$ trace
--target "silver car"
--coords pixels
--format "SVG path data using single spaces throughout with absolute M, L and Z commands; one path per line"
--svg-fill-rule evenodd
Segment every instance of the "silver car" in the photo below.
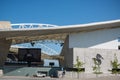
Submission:
M 46 77 L 46 74 L 41 72 L 42 71 L 37 71 L 36 76 L 39 77 Z

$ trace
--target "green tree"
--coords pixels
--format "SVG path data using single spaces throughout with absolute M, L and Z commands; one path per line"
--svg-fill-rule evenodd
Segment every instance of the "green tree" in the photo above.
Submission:
M 114 59 L 115 60 L 111 61 L 111 65 L 113 70 L 112 71 L 113 74 L 117 74 L 118 73 L 117 69 L 120 67 L 120 63 L 119 65 L 118 60 L 116 54 L 114 54 Z
M 99 63 L 98 62 L 96 58 L 92 58 L 94 62 L 93 70 L 95 74 L 101 74 L 103 72 L 100 72 L 100 68 L 101 68 Z
M 76 64 L 74 65 L 77 69 L 77 76 L 79 79 L 79 73 L 82 72 L 82 68 L 84 64 L 81 60 L 80 62 L 78 55 L 76 59 Z
M 96 57 L 91 59 L 95 62 L 94 63 L 93 70 L 95 74 L 101 74 L 102 72 L 101 71 L 101 67 L 100 66 L 102 63 L 102 59 L 104 59 L 100 54 L 96 54 Z

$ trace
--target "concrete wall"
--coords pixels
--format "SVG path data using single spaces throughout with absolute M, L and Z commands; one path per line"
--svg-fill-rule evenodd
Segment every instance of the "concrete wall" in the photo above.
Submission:
M 0 21 L 0 29 L 11 29 L 11 23 L 8 21 Z
M 118 46 L 120 46 L 120 28 L 115 28 L 113 29 L 106 29 L 94 31 L 86 32 L 74 33 L 69 35 L 69 44 L 68 48 L 69 46 L 69 51 L 67 52 L 70 52 L 65 54 L 68 54 L 64 56 L 68 59 L 64 59 L 66 60 L 67 67 L 71 67 L 72 68 L 76 62 L 77 55 L 78 57 L 79 55 L 79 59 L 86 64 L 83 67 L 85 68 L 85 72 L 88 73 L 92 73 L 93 71 L 94 62 L 93 62 L 92 58 L 95 58 L 97 54 L 100 54 L 104 59 L 103 61 L 102 59 L 101 70 L 104 73 L 109 73 L 109 71 L 107 70 L 111 69 L 111 66 L 110 61 L 114 59 L 114 54 L 116 53 L 120 64 L 120 50 L 118 50 Z
M 4 38 L 0 38 L 0 67 L 3 67 L 4 63 L 4 62 L 6 59 L 7 55 L 9 52 L 9 50 L 12 40 L 7 40 Z
M 109 70 L 112 68 L 110 62 L 110 61 L 114 60 L 114 54 L 116 53 L 118 60 L 119 64 L 120 62 L 120 50 L 106 49 L 97 49 L 83 48 L 74 48 L 73 51 L 74 55 L 73 53 L 73 64 L 77 63 L 76 62 L 77 55 L 78 57 L 79 55 L 79 59 L 86 64 L 83 66 L 85 68 L 85 72 L 88 73 L 92 73 L 93 71 L 92 65 L 93 67 L 94 65 L 94 63 L 92 59 L 93 58 L 97 57 L 96 56 L 96 54 L 100 54 L 104 59 L 100 61 L 102 61 L 101 67 L 101 71 L 104 73 L 109 73 L 108 69 Z
M 69 48 L 79 47 L 80 48 L 90 48 L 105 49 L 118 49 L 118 45 L 120 45 L 120 28 L 117 28 L 113 29 L 109 29 L 99 30 L 95 31 L 87 32 L 76 33 L 69 35 Z

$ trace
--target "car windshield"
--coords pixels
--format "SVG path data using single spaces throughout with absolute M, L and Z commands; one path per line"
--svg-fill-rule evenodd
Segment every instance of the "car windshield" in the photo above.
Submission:
M 37 71 L 37 73 L 41 73 L 41 71 Z

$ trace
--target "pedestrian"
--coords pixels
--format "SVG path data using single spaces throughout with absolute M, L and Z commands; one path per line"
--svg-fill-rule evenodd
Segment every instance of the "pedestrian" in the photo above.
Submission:
M 63 70 L 62 75 L 63 78 L 65 75 L 65 70 Z

